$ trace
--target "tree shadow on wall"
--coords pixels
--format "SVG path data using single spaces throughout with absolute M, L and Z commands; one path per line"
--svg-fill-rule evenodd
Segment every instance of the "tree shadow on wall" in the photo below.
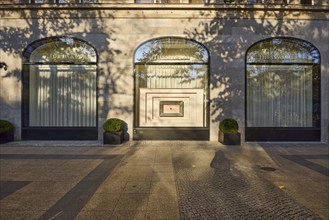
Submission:
M 210 53 L 211 62 L 210 77 L 210 89 L 215 91 L 211 96 L 210 104 L 211 106 L 211 116 L 212 122 L 218 122 L 224 118 L 229 117 L 237 118 L 243 124 L 245 104 L 245 58 L 246 52 L 254 43 L 267 38 L 278 36 L 289 36 L 294 35 L 298 36 L 307 34 L 316 39 L 321 31 L 321 27 L 312 21 L 312 12 L 293 11 L 289 11 L 282 9 L 278 10 L 275 5 L 265 5 L 265 9 L 260 9 L 252 8 L 245 10 L 230 8 L 219 10 L 216 13 L 212 11 L 204 12 L 206 11 L 199 12 L 199 16 L 204 17 L 212 17 L 212 20 L 199 22 L 196 28 L 192 30 L 186 28 L 184 33 L 187 38 L 193 39 L 205 45 L 208 49 Z M 297 17 L 301 15 L 309 17 L 309 21 L 293 19 L 293 17 Z
M 98 114 L 100 119 L 107 118 L 110 107 L 109 98 L 113 93 L 124 90 L 127 86 L 121 84 L 118 86 L 117 82 L 121 74 L 117 71 L 112 71 L 111 66 L 114 62 L 114 57 L 122 52 L 117 49 L 111 49 L 112 45 L 116 40 L 113 36 L 115 30 L 110 25 L 110 21 L 115 19 L 111 14 L 104 15 L 99 9 L 92 10 L 92 7 L 87 10 L 83 9 L 68 9 L 58 6 L 51 6 L 51 8 L 32 7 L 27 9 L 14 10 L 0 10 L 0 16 L 3 18 L 7 17 L 16 19 L 8 19 L 14 23 L 8 22 L 7 26 L 0 29 L 1 43 L 0 41 L 1 62 L 7 63 L 9 67 L 5 73 L 2 69 L 1 77 L 3 82 L 10 80 L 17 88 L 22 80 L 22 71 L 20 67 L 17 67 L 17 62 L 21 61 L 24 49 L 33 42 L 50 37 L 70 37 L 80 39 L 89 43 L 96 49 L 99 58 L 97 71 L 98 75 Z M 1 90 L 0 101 L 1 108 L 5 111 L 9 111 L 16 105 L 18 101 L 8 100 L 8 96 Z M 124 107 L 116 106 L 116 110 L 122 113 L 131 113 L 130 109 Z M 20 122 L 15 119 L 16 125 Z M 3 90 L 6 86 L 1 86 Z

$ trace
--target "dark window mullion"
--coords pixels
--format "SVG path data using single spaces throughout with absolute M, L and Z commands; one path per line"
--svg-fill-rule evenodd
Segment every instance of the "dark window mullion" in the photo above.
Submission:
M 30 84 L 29 86 L 30 80 L 30 74 L 22 74 L 22 82 L 23 86 L 22 91 L 22 127 L 29 127 L 29 104 L 30 100 L 29 99 L 29 90 Z M 29 73 L 29 65 L 27 65 L 23 64 L 23 72 L 25 73 Z

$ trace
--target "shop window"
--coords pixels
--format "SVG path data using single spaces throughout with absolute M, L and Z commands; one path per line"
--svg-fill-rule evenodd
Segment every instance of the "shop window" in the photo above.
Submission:
M 31 45 L 25 50 L 23 67 L 24 71 L 23 76 L 23 128 L 31 133 L 33 129 L 42 128 L 44 132 L 48 128 L 52 129 L 57 128 L 61 129 L 76 128 L 91 128 L 96 129 L 97 125 L 97 97 L 96 93 L 97 69 L 97 58 L 95 50 L 87 43 L 77 39 L 66 37 L 50 38 L 39 41 Z
M 312 45 L 305 41 L 293 38 L 272 38 L 257 43 L 250 48 L 247 53 L 246 64 L 246 123 L 246 139 L 249 140 L 277 140 L 318 140 L 320 135 L 319 131 L 320 127 L 320 55 L 318 50 Z M 262 131 L 266 131 L 267 127 L 267 136 L 262 134 Z M 254 132 L 258 130 L 258 134 Z
M 135 52 L 135 98 L 136 102 L 135 107 L 135 128 L 156 128 L 163 136 L 166 132 L 161 130 L 161 128 L 180 128 L 185 127 L 191 129 L 187 133 L 195 128 L 205 128 L 206 138 L 209 138 L 208 106 L 207 101 L 209 99 L 208 84 L 209 60 L 208 52 L 204 46 L 194 41 L 181 38 L 168 37 L 152 40 L 141 45 Z

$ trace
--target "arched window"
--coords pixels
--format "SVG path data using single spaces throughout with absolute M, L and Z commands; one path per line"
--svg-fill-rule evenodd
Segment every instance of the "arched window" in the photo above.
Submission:
M 278 37 L 260 41 L 249 48 L 246 55 L 246 141 L 316 141 L 320 140 L 320 53 L 313 45 L 308 42 L 296 38 Z
M 23 55 L 23 115 L 22 138 L 25 139 L 97 139 L 97 72 L 97 56 L 94 48 L 84 41 L 68 37 L 55 37 L 41 40 L 33 43 L 26 48 Z
M 148 41 L 137 48 L 134 59 L 135 69 L 135 122 L 134 139 L 209 139 L 208 107 L 207 102 L 209 95 L 208 89 L 209 57 L 207 49 L 199 43 L 191 40 L 174 37 L 166 37 Z M 192 134 L 199 132 L 197 135 Z

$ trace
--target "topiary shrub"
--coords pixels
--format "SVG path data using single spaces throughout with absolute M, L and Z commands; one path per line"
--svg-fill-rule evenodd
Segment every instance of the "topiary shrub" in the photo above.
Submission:
M 123 121 L 119 119 L 115 118 L 111 118 L 109 119 L 108 119 L 104 122 L 102 128 L 103 126 L 104 131 L 109 132 L 118 132 L 122 131 L 123 127 Z
M 7 132 L 12 131 L 14 130 L 14 126 L 8 121 L 0 119 L 0 134 Z
M 231 118 L 227 118 L 223 120 L 222 120 L 219 125 L 219 130 L 223 132 L 224 133 L 238 133 L 239 131 L 239 126 L 236 120 Z

